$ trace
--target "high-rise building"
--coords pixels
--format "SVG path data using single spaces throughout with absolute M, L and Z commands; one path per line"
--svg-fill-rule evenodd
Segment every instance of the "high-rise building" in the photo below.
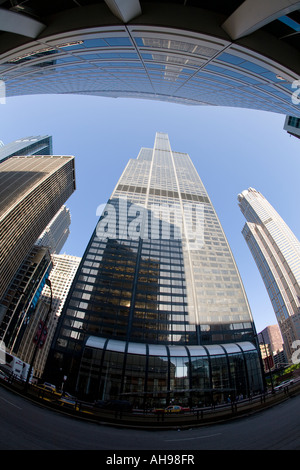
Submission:
M 35 315 L 36 306 L 46 281 L 52 268 L 52 263 L 49 250 L 45 247 L 34 246 L 17 271 L 5 294 L 0 301 L 0 337 L 6 347 L 7 351 L 19 356 L 19 352 L 20 344 L 30 322 Z
M 28 155 L 30 156 L 14 156 L 0 161 L 0 300 L 4 294 L 20 265 L 29 253 L 37 239 L 44 229 L 75 189 L 74 157 L 69 156 Z
M 249 188 L 238 195 L 239 206 L 247 221 L 242 231 L 244 237 L 253 256 L 262 277 L 273 307 L 281 331 L 287 356 L 289 359 L 294 351 L 293 342 L 300 339 L 300 244 L 298 239 L 276 211 L 262 194 L 253 188 Z
M 65 254 L 54 254 L 51 256 L 53 267 L 49 277 L 52 287 L 53 298 L 52 305 L 53 311 L 56 317 L 59 318 L 61 314 L 63 306 L 77 270 L 82 258 L 74 256 Z M 45 301 L 49 302 L 49 289 L 47 285 L 42 293 L 42 297 Z
M 284 129 L 291 135 L 297 138 L 300 138 L 300 118 L 298 117 L 299 118 L 292 116 L 286 116 L 285 122 L 284 125 Z
M 214 208 L 189 156 L 184 153 L 172 151 L 167 134 L 157 133 L 153 149 L 142 148 L 137 158 L 129 161 L 105 207 L 85 252 L 66 301 L 54 339 L 45 372 L 45 379 L 55 381 L 60 373 L 68 377 L 67 388 L 88 399 L 126 397 L 142 406 L 146 401 L 157 404 L 176 399 L 186 403 L 215 400 L 222 401 L 230 394 L 241 393 L 245 394 L 262 389 L 260 362 L 255 340 L 253 320 L 241 280 L 231 251 Z
M 283 349 L 283 340 L 278 323 L 274 325 L 270 325 L 265 328 L 258 334 L 258 338 L 260 343 L 265 343 L 270 345 L 270 348 L 273 354 Z
M 34 362 L 33 376 L 39 379 L 42 375 L 52 339 L 57 326 L 57 323 L 74 277 L 80 262 L 81 258 L 63 254 L 51 254 L 51 261 L 53 266 L 49 276 L 51 284 L 52 296 L 52 300 L 49 286 L 45 285 L 41 293 L 38 304 L 36 306 L 35 315 L 30 320 L 18 352 L 21 359 L 26 362 L 30 363 L 35 346 L 33 339 L 36 334 L 39 323 L 44 321 L 47 316 L 50 303 L 52 308 L 47 320 L 46 326 L 47 335 L 44 343 L 43 348 L 39 349 Z
M 265 372 L 270 372 L 270 370 L 275 368 L 280 367 L 287 365 L 287 361 L 286 356 L 284 350 L 283 339 L 278 324 L 274 325 L 270 325 L 265 328 L 258 334 L 258 338 L 261 350 L 261 354 L 264 365 Z
M 43 136 L 32 136 L 24 138 L 18 139 L 8 144 L 0 146 L 0 162 L 8 158 L 13 156 L 26 155 L 52 155 L 52 137 L 47 135 Z
M 65 243 L 70 233 L 69 227 L 71 222 L 71 218 L 70 211 L 66 206 L 62 206 L 61 208 L 47 226 L 40 236 L 36 242 L 36 245 L 43 246 L 47 246 L 51 254 L 59 254 Z
M 293 86 L 300 76 L 299 47 L 299 2 L 290 0 L 255 2 L 248 0 L 207 1 L 203 0 L 191 1 L 165 0 L 161 2 L 150 2 L 146 0 L 106 1 L 92 0 L 66 2 L 26 0 L 26 2 L 1 2 L 1 37 L 0 62 L 1 76 L 7 96 L 53 93 L 72 93 L 110 97 L 135 97 L 175 102 L 194 105 L 213 105 L 248 108 L 281 113 L 287 115 L 300 117 L 297 89 Z

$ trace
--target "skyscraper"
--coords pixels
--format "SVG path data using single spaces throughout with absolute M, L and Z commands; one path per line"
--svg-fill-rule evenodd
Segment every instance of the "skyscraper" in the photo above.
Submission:
M 66 298 L 73 279 L 80 262 L 80 258 L 78 257 L 62 254 L 52 254 L 51 259 L 53 266 L 49 276 L 52 292 L 52 309 L 48 317 L 47 326 L 47 334 L 45 343 L 42 349 L 38 351 L 34 364 L 33 377 L 41 377 L 47 357 L 53 335 Z M 49 286 L 45 285 L 42 292 L 34 315 L 31 319 L 19 349 L 19 357 L 24 361 L 29 363 L 32 357 L 35 345 L 33 339 L 38 328 L 38 323 L 46 318 L 51 299 Z
M 264 367 L 265 371 L 269 372 L 271 368 L 277 367 L 281 368 L 287 364 L 287 359 L 284 350 L 283 339 L 280 331 L 279 324 L 270 325 L 263 329 L 258 335 L 258 339 L 260 344 L 262 359 L 264 363 Z
M 242 231 L 244 237 L 253 256 L 262 277 L 272 304 L 283 338 L 287 356 L 289 359 L 294 351 L 293 342 L 300 338 L 300 242 L 281 217 L 261 193 L 251 187 L 238 195 L 239 206 L 247 221 Z
M 19 356 L 20 351 L 19 349 L 23 336 L 27 329 L 28 324 L 35 315 L 36 306 L 46 280 L 52 268 L 52 263 L 49 251 L 46 247 L 33 246 L 29 254 L 21 264 L 7 290 L 5 294 L 0 301 L 0 338 L 5 344 L 7 351 Z
M 52 154 L 52 137 L 47 135 L 43 136 L 31 136 L 19 139 L 16 140 L 5 145 L 0 146 L 0 162 L 8 158 L 13 156 L 26 155 L 48 155 Z
M 59 254 L 67 239 L 70 233 L 69 227 L 71 222 L 71 218 L 70 211 L 66 206 L 62 206 L 41 234 L 36 242 L 37 245 L 43 246 L 47 246 L 51 254 Z
M 284 129 L 291 135 L 297 138 L 300 138 L 300 118 L 295 117 L 291 116 L 286 116 L 285 122 L 284 125 Z
M 28 155 L 30 156 L 15 156 L 2 160 L 0 166 L 0 299 L 3 295 L 17 270 L 33 246 L 40 234 L 75 189 L 74 157 L 69 156 Z
M 68 377 L 68 388 L 87 398 L 105 398 L 128 397 L 141 405 L 146 401 L 167 402 L 171 399 L 179 399 L 184 402 L 225 399 L 226 394 L 249 393 L 262 387 L 258 354 L 254 341 L 254 324 L 239 274 L 226 238 L 208 195 L 188 155 L 172 151 L 167 134 L 157 133 L 153 149 L 142 148 L 137 158 L 129 161 L 107 204 L 99 211 L 101 215 L 76 274 L 57 329 L 44 376 L 54 381 L 59 371 Z

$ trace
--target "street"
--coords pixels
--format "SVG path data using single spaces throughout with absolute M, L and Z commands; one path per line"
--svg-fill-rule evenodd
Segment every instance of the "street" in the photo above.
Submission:
M 78 450 L 133 451 L 136 456 L 139 450 L 189 451 L 206 450 L 300 450 L 300 395 L 288 399 L 284 402 L 271 408 L 249 416 L 221 424 L 210 425 L 183 431 L 173 430 L 153 431 L 119 428 L 81 421 L 52 411 L 35 404 L 5 389 L 0 386 L 0 450 Z

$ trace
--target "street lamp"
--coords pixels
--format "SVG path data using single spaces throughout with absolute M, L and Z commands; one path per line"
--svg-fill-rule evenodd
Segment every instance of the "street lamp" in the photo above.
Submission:
M 38 336 L 33 354 L 31 359 L 30 366 L 28 372 L 25 387 L 26 391 L 28 386 L 29 381 L 32 371 L 37 352 L 40 346 L 41 339 L 48 320 L 50 314 L 52 310 L 52 298 L 53 300 L 51 281 L 47 278 L 45 282 L 50 289 L 50 302 L 46 317 L 43 323 Z

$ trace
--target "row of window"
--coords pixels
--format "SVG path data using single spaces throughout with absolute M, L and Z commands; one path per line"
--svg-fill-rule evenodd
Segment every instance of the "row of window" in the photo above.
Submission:
M 136 406 L 155 405 L 165 405 L 176 396 L 185 405 L 210 404 L 214 401 L 222 403 L 229 395 L 233 397 L 241 394 L 245 397 L 262 390 L 263 386 L 257 352 L 254 348 L 229 354 L 224 350 L 218 354 L 206 354 L 202 351 L 197 352 L 188 348 L 184 351 L 177 352 L 167 348 L 163 348 L 160 355 L 151 355 L 151 351 L 138 354 L 119 352 L 109 349 L 110 342 L 100 349 L 88 345 L 85 349 L 79 373 L 78 388 L 82 395 L 96 399 L 110 399 L 123 397 L 133 401 Z M 128 344 L 128 351 L 132 350 L 132 345 Z
M 160 32 L 166 39 L 151 37 L 151 30 L 143 37 L 138 36 L 133 40 L 127 36 L 117 36 L 126 33 L 122 30 L 115 33 L 116 37 L 102 37 L 75 41 L 54 46 L 49 46 L 49 50 L 37 50 L 4 64 L 2 72 L 5 76 L 8 91 L 13 92 L 20 87 L 18 76 L 20 73 L 24 91 L 32 87 L 37 91 L 39 80 L 44 88 L 52 91 L 52 87 L 63 89 L 66 85 L 68 90 L 76 91 L 80 74 L 97 77 L 94 87 L 99 91 L 99 78 L 103 79 L 101 89 L 105 91 L 119 90 L 128 78 L 129 83 L 125 85 L 124 91 L 132 92 L 132 86 L 139 92 L 153 93 L 153 85 L 158 93 L 170 93 L 176 101 L 176 88 L 181 98 L 213 102 L 215 97 L 219 103 L 243 103 L 251 107 L 255 106 L 261 109 L 277 110 L 292 115 L 295 110 L 291 101 L 291 84 L 273 71 L 267 69 L 265 63 L 258 64 L 259 57 L 240 55 L 235 51 L 228 50 L 223 52 L 224 44 L 215 42 L 216 48 L 199 44 L 196 38 L 187 40 L 180 37 L 176 40 L 169 37 L 168 33 Z M 87 86 L 91 92 L 93 87 L 89 79 Z M 115 73 L 118 77 L 117 82 L 113 79 Z M 200 89 L 203 96 L 196 96 Z M 78 73 L 72 77 L 75 68 Z M 47 81 L 44 77 L 47 70 Z M 82 92 L 82 82 L 79 88 Z M 242 88 L 243 83 L 248 86 Z M 118 79 L 122 74 L 122 80 Z

